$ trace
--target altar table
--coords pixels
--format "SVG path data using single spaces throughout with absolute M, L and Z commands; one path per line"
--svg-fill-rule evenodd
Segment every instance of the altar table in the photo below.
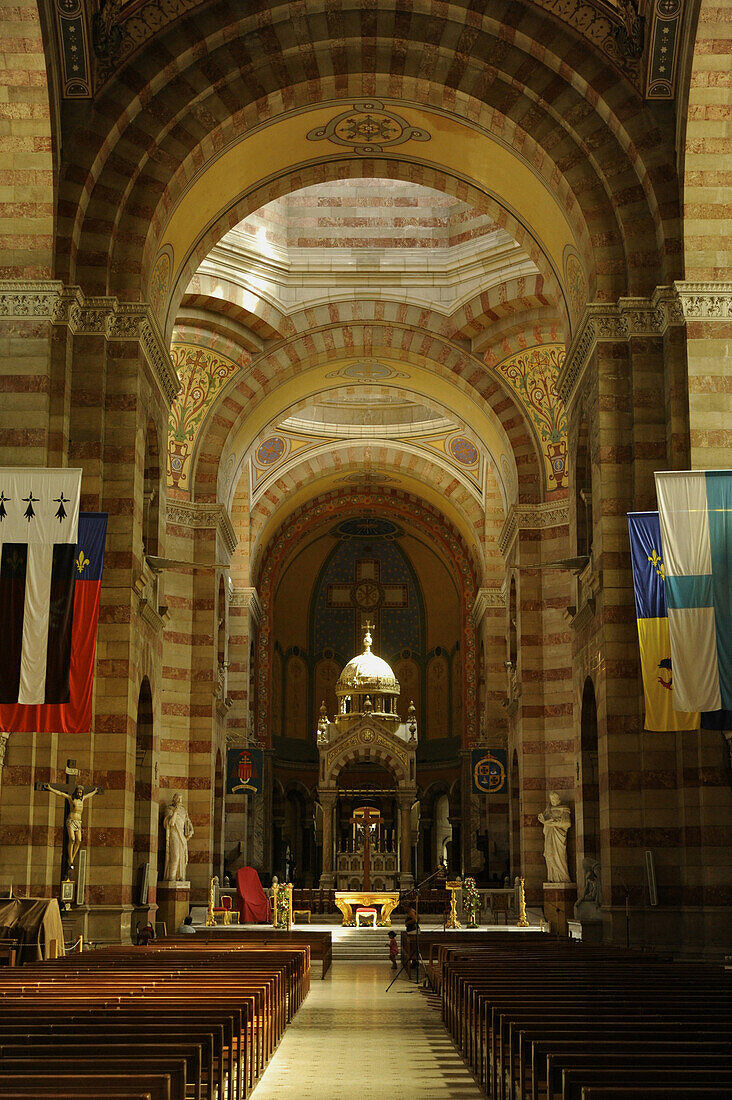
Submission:
M 387 926 L 391 924 L 390 916 L 392 912 L 398 905 L 400 896 L 398 892 L 335 891 L 335 904 L 343 915 L 342 926 L 355 926 L 355 921 L 352 906 L 381 907 L 378 925 Z

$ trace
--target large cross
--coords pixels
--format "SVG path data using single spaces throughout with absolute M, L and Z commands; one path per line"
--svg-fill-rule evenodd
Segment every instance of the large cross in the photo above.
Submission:
M 369 807 L 361 807 L 353 811 L 354 815 L 349 821 L 355 826 L 362 826 L 364 830 L 364 865 L 363 888 L 364 893 L 370 891 L 370 852 L 371 848 L 370 827 L 381 823 L 381 815 L 379 811 Z
M 367 619 L 372 619 L 374 632 L 378 630 L 380 625 L 380 613 L 382 609 L 396 608 L 406 608 L 408 604 L 408 586 L 404 583 L 382 583 L 380 576 L 382 563 L 377 559 L 359 559 L 354 562 L 354 581 L 328 584 L 327 603 L 328 608 L 350 609 L 354 611 L 354 638 L 356 652 L 361 642 Z

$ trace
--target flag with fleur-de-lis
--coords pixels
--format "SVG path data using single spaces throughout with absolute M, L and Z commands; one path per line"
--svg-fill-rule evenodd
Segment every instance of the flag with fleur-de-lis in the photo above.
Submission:
M 77 541 L 82 471 L 77 469 L 30 468 L 0 468 L 0 653 L 0 703 L 30 705 L 65 702 L 68 698 L 74 589 L 73 561 Z
M 105 513 L 79 512 L 77 544 L 73 548 L 73 614 L 71 626 L 71 652 L 68 678 L 69 684 L 68 695 L 65 701 L 30 704 L 0 702 L 0 732 L 28 732 L 84 733 L 91 730 L 96 643 L 106 536 L 107 517 Z

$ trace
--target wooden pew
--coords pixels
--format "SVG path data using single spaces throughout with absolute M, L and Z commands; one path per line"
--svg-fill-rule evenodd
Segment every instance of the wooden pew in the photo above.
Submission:
M 59 1079 L 59 1090 L 96 1096 L 96 1079 L 102 1076 L 120 1093 L 149 1092 L 152 1100 L 242 1100 L 249 1092 L 309 988 L 310 952 L 309 945 L 186 942 L 143 948 L 114 947 L 3 972 L 0 982 L 0 1093 L 32 1087 L 30 1076 L 34 1070 L 42 1096 L 49 1072 Z M 98 1095 L 115 1095 L 107 1086 Z M 131 1065 L 138 1076 L 129 1081 Z

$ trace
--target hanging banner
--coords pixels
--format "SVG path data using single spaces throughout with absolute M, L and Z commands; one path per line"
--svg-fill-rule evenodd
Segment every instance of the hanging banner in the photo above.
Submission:
M 78 533 L 69 556 L 73 569 L 72 579 L 68 685 L 65 701 L 50 701 L 34 704 L 0 702 L 0 732 L 38 732 L 83 733 L 90 732 L 92 723 L 92 704 L 97 633 L 107 522 L 107 513 L 78 513 Z M 52 601 L 48 618 L 53 622 L 57 617 L 57 603 Z
M 500 749 L 473 749 L 472 756 L 473 789 L 478 792 L 492 794 L 503 793 L 507 791 L 507 757 L 506 750 Z
M 226 794 L 237 794 L 246 792 L 255 793 L 261 792 L 262 786 L 263 750 L 254 748 L 242 748 L 228 748 L 227 755 L 227 779 Z

